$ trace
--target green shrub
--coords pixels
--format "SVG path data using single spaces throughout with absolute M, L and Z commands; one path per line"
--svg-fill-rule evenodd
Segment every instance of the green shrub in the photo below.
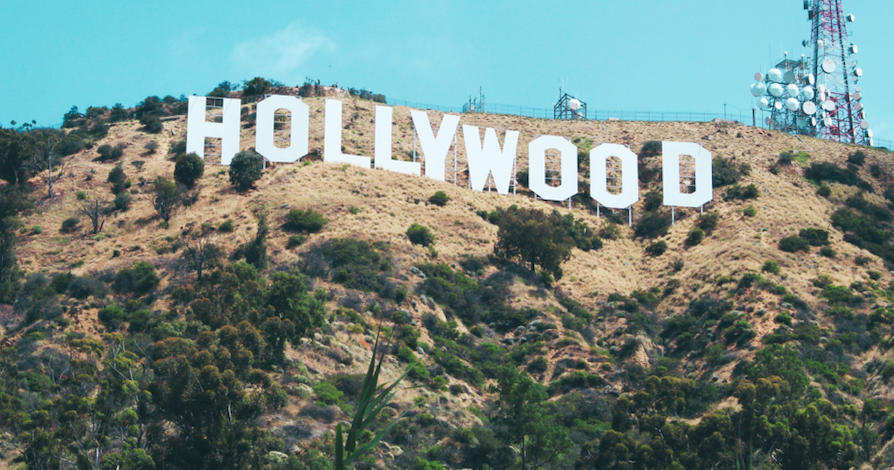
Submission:
M 661 155 L 663 146 L 662 142 L 653 140 L 644 143 L 638 156 L 641 159 L 645 159 Z
M 761 271 L 779 275 L 780 273 L 780 267 L 777 262 L 768 260 L 764 264 Z
M 31 232 L 35 234 L 41 234 L 43 231 L 42 227 L 39 225 L 35 225 L 31 228 Z
M 76 194 L 77 199 L 80 200 L 85 200 L 87 196 L 87 194 L 83 191 L 78 191 Z
M 758 188 L 753 184 L 743 187 L 737 184 L 735 184 L 727 189 L 725 200 L 746 200 L 759 198 L 760 194 Z
M 748 217 L 753 217 L 756 215 L 757 211 L 753 206 L 748 206 L 743 210 L 743 214 Z
M 788 314 L 784 312 L 782 312 L 777 315 L 774 320 L 776 323 L 788 326 L 792 326 L 792 321 L 793 321 L 792 317 Z
M 160 280 L 153 265 L 143 261 L 138 261 L 129 268 L 122 269 L 114 276 L 113 287 L 116 291 L 126 293 L 134 293 L 138 295 L 144 295 L 149 293 L 156 288 Z
M 430 245 L 434 242 L 434 237 L 427 227 L 414 223 L 408 229 L 406 233 L 409 239 L 412 243 L 426 247 Z
M 116 195 L 113 204 L 116 210 L 120 211 L 128 209 L 132 199 L 132 195 L 126 192 L 122 192 L 117 194 Z
M 348 288 L 362 290 L 368 292 L 384 292 L 388 284 L 382 275 L 390 272 L 392 268 L 390 261 L 382 256 L 379 251 L 387 246 L 382 244 L 372 245 L 364 241 L 346 238 L 344 239 L 331 239 L 312 247 L 303 255 L 300 265 L 302 272 L 312 277 L 323 278 L 328 278 Z M 385 297 L 390 298 L 391 294 Z
M 110 145 L 106 144 L 97 148 L 97 152 L 102 160 L 112 160 L 117 159 L 123 156 L 124 144 L 118 144 L 114 147 Z
M 229 219 L 227 219 L 222 223 L 218 226 L 217 230 L 220 232 L 225 233 L 231 233 L 235 230 L 235 226 L 233 220 Z
M 159 146 L 158 142 L 153 140 L 144 145 L 144 149 L 148 152 L 146 153 L 150 155 L 155 154 Z
M 809 244 L 806 240 L 798 236 L 789 236 L 782 239 L 779 244 L 779 249 L 783 251 L 794 253 L 800 251 L 810 251 Z
M 602 225 L 599 231 L 598 235 L 603 239 L 615 240 L 620 238 L 621 232 L 619 224 L 609 221 L 605 221 Z
M 539 356 L 532 361 L 528 366 L 528 371 L 535 373 L 540 373 L 548 371 L 548 362 L 546 358 L 542 356 Z
M 829 197 L 831 194 L 831 188 L 827 185 L 823 184 L 818 188 L 817 193 L 819 195 L 825 198 Z
M 831 181 L 858 187 L 870 192 L 873 190 L 872 186 L 858 176 L 858 167 L 854 165 L 850 165 L 846 168 L 842 168 L 832 163 L 821 162 L 819 163 L 813 163 L 805 170 L 804 174 L 807 179 L 820 183 L 826 181 Z
M 64 233 L 69 233 L 74 231 L 80 220 L 76 217 L 71 217 L 64 220 L 61 225 L 61 231 Z
M 777 164 L 781 166 L 789 166 L 794 161 L 795 155 L 789 151 L 785 151 L 780 154 L 778 159 Z
M 343 397 L 344 393 L 339 390 L 331 382 L 320 382 L 312 387 L 313 391 L 314 391 L 319 402 L 325 405 L 340 405 Z
M 646 253 L 654 257 L 660 256 L 667 250 L 668 246 L 666 242 L 662 240 L 650 243 L 645 249 Z
M 669 213 L 663 212 L 649 212 L 640 218 L 636 223 L 634 229 L 634 236 L 642 238 L 654 238 L 665 235 L 671 225 L 671 218 Z
M 117 194 L 121 193 L 125 191 L 126 175 L 123 169 L 123 166 L 119 163 L 109 172 L 107 180 L 112 186 L 112 193 Z
M 856 152 L 848 156 L 847 162 L 860 166 L 864 165 L 866 157 L 866 154 L 861 150 L 857 150 Z
M 192 190 L 196 183 L 203 175 L 204 171 L 204 161 L 195 153 L 192 152 L 187 154 L 179 155 L 176 159 L 174 174 L 174 180 Z
M 746 163 L 736 164 L 731 160 L 717 155 L 713 160 L 712 165 L 712 182 L 715 187 L 720 187 L 738 183 L 742 176 L 748 175 L 751 170 L 750 166 Z
M 314 233 L 320 231 L 329 221 L 321 215 L 311 209 L 303 211 L 296 209 L 292 209 L 286 216 L 287 221 L 286 225 L 288 229 L 303 232 Z
M 256 153 L 249 150 L 236 153 L 229 166 L 229 181 L 240 191 L 245 191 L 252 187 L 253 183 L 261 178 L 263 169 L 263 157 Z
M 98 316 L 99 320 L 103 322 L 109 330 L 113 330 L 117 329 L 121 322 L 125 321 L 127 319 L 127 315 L 121 307 L 113 304 L 105 307 L 99 312 Z
M 304 243 L 307 239 L 307 235 L 293 235 L 289 237 L 287 244 L 287 248 L 291 249 L 292 248 L 299 246 Z
M 443 191 L 438 191 L 430 197 L 429 200 L 430 203 L 441 207 L 445 206 L 450 199 L 448 195 Z
M 810 245 L 815 246 L 821 246 L 829 244 L 829 232 L 821 229 L 806 228 L 799 231 L 799 236 L 807 241 Z
M 705 233 L 702 229 L 698 227 L 694 227 L 690 232 L 684 243 L 687 246 L 695 246 L 701 243 L 704 237 Z
M 715 212 L 709 212 L 701 215 L 697 224 L 697 227 L 701 228 L 704 232 L 706 236 L 710 236 L 719 224 L 719 214 Z
M 156 134 L 163 130 L 163 126 L 158 116 L 147 114 L 143 114 L 139 120 L 140 124 L 144 126 L 143 128 L 144 132 Z

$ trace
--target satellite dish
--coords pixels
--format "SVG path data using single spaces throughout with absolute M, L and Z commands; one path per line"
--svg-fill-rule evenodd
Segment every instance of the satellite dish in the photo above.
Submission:
M 868 121 L 864 120 L 860 122 L 860 127 L 865 130 L 869 129 L 870 125 Z
M 858 52 L 858 46 L 854 44 L 850 46 L 850 50 L 852 54 L 857 54 Z
M 866 133 L 868 137 L 872 138 L 873 136 L 873 131 L 870 129 L 866 129 Z
M 866 114 L 865 110 L 861 110 L 858 114 L 861 120 L 862 119 L 866 119 Z
M 807 80 L 810 85 L 814 85 L 815 83 L 815 76 L 812 74 L 808 74 L 807 76 Z
M 785 105 L 788 110 L 793 112 L 798 110 L 801 106 L 799 101 L 795 98 L 789 98 L 785 101 Z
M 819 84 L 817 87 L 818 91 L 822 94 L 823 93 L 825 93 L 826 89 L 825 85 L 823 84 Z
M 824 41 L 820 39 L 821 40 L 817 40 L 817 45 L 819 48 L 823 48 L 824 46 Z
M 857 86 L 855 87 L 855 91 L 859 93 L 860 91 L 861 93 L 861 87 Z
M 762 73 L 759 72 L 755 74 L 754 79 L 759 82 L 763 80 L 764 77 Z
M 782 82 L 783 80 L 783 73 L 779 69 L 773 68 L 768 71 L 768 79 L 773 82 L 778 83 Z
M 579 109 L 581 105 L 581 102 L 575 98 L 569 101 L 569 108 L 573 111 L 575 111 Z
M 851 14 L 850 14 L 848 15 L 847 16 L 847 21 L 850 22 L 855 22 L 855 15 Z
M 823 124 L 827 127 L 831 127 L 832 123 L 832 121 L 831 117 L 826 116 L 823 120 Z
M 758 105 L 761 109 L 765 109 L 769 107 L 770 105 L 769 100 L 765 97 L 763 97 L 758 100 Z
M 810 120 L 810 122 L 811 126 L 815 127 L 817 124 L 817 119 L 815 117 L 811 117 Z
M 809 116 L 811 116 L 815 114 L 817 110 L 815 103 L 812 102 L 812 101 L 808 101 L 803 104 L 802 109 L 805 114 Z
M 780 101 L 776 101 L 774 104 L 774 108 L 777 110 L 781 110 L 783 107 L 783 103 Z
M 869 146 L 874 146 L 874 141 L 871 137 L 868 142 L 869 142 Z
M 809 101 L 813 99 L 815 95 L 814 89 L 811 86 L 807 86 L 802 89 L 802 94 L 805 100 Z
M 826 59 L 822 64 L 822 68 L 824 72 L 831 74 L 832 73 L 836 70 L 836 66 L 835 62 L 830 59 Z
M 817 97 L 819 102 L 821 102 L 826 101 L 826 97 L 825 92 L 820 92 L 818 96 Z
M 784 80 L 787 84 L 791 84 L 794 83 L 796 78 L 794 73 L 791 71 L 786 71 L 784 75 Z
M 861 77 L 863 74 L 863 72 L 861 68 L 856 68 L 854 72 L 857 77 Z
M 828 100 L 822 103 L 822 108 L 827 111 L 830 112 L 834 111 L 836 108 L 834 101 Z
M 754 97 L 759 97 L 764 95 L 767 89 L 766 85 L 760 82 L 759 83 L 753 84 L 751 87 L 751 92 Z
M 859 111 L 863 109 L 863 105 L 859 102 L 854 104 L 854 109 L 859 112 Z
M 808 41 L 807 40 L 803 40 L 802 43 L 802 47 L 807 47 L 808 43 Z
M 794 98 L 798 96 L 800 93 L 800 89 L 799 91 L 798 86 L 793 84 L 790 84 L 785 87 L 786 91 L 786 93 L 790 98 Z
M 781 84 L 775 83 L 769 87 L 769 93 L 774 97 L 778 98 L 782 97 L 782 96 L 784 92 L 784 89 Z

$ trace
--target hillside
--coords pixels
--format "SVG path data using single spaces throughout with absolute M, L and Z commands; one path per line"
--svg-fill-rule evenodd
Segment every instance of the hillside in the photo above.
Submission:
M 629 228 L 626 211 L 596 211 L 581 193 L 569 207 L 534 199 L 523 185 L 515 196 L 467 190 L 466 158 L 460 141 L 457 183 L 321 162 L 324 97 L 309 97 L 312 154 L 297 164 L 271 164 L 248 192 L 235 190 L 225 168 L 207 161 L 192 200 L 163 225 L 153 206 L 153 180 L 173 175 L 178 144 L 185 139 L 186 116 L 164 119 L 160 133 L 150 133 L 135 119 L 115 123 L 90 147 L 63 158 L 51 199 L 39 175 L 29 181 L 34 208 L 19 213 L 16 252 L 26 281 L 14 304 L 2 308 L 5 445 L 2 457 L 45 469 L 84 457 L 83 468 L 194 468 L 324 468 L 336 424 L 348 420 L 378 329 L 388 327 L 384 380 L 395 380 L 414 357 L 421 358 L 383 419 L 409 411 L 358 468 L 507 468 L 524 454 L 528 468 L 734 468 L 738 459 L 767 460 L 767 468 L 883 468 L 894 464 L 889 443 L 894 427 L 886 408 L 892 399 L 894 298 L 889 234 L 894 195 L 888 188 L 894 168 L 890 152 L 776 133 L 732 123 L 569 122 L 485 114 L 463 114 L 461 124 L 520 131 L 518 169 L 527 169 L 527 143 L 538 135 L 567 136 L 585 150 L 596 143 L 622 143 L 641 155 L 641 193 Z M 575 248 L 554 283 L 495 253 L 500 221 L 513 206 L 568 216 L 602 238 L 600 249 Z M 674 225 L 662 228 L 666 209 L 648 207 L 648 193 L 661 190 L 660 158 L 641 151 L 650 141 L 698 142 L 727 165 L 702 216 L 698 209 L 676 209 Z M 60 229 L 82 203 L 115 199 L 106 176 L 120 163 L 133 198 L 126 210 L 108 210 L 102 231 L 93 235 L 84 216 L 72 231 Z M 344 96 L 344 153 L 373 156 L 374 102 Z M 213 243 L 224 254 L 199 281 L 182 250 L 193 243 Z M 394 107 L 394 154 L 408 160 L 414 148 L 409 107 Z M 261 216 L 269 223 L 266 266 L 255 272 L 238 259 L 255 238 Z M 533 405 L 535 421 L 554 423 L 548 432 L 534 427 L 521 440 L 512 433 L 515 399 Z M 317 211 L 328 223 L 299 242 L 286 217 L 293 209 Z M 410 242 L 406 230 L 414 223 L 427 227 L 436 239 L 430 249 Z M 254 146 L 253 104 L 245 104 L 242 150 Z M 545 389 L 523 399 L 511 393 L 528 375 Z M 121 157 L 103 160 L 96 148 L 123 144 Z M 296 314 L 280 310 L 277 292 L 288 297 Z M 443 208 L 428 201 L 438 190 L 450 196 Z M 312 328 L 287 334 L 284 321 Z M 151 270 L 158 282 L 140 287 Z M 527 441 L 533 450 L 512 450 Z M 441 114 L 428 111 L 435 127 Z M 245 413 L 233 419 L 231 405 Z

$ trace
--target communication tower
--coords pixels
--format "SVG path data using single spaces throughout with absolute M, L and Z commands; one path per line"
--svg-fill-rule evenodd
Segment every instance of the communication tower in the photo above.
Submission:
M 567 93 L 567 86 L 559 89 L 559 98 L 557 102 L 554 106 L 554 119 L 571 120 L 587 120 L 587 104 L 584 102 Z
M 864 145 L 872 145 L 872 133 L 863 107 L 861 90 L 857 83 L 863 72 L 857 62 L 858 46 L 850 41 L 846 25 L 855 21 L 854 15 L 843 13 L 842 0 L 804 0 L 803 4 L 811 24 L 811 38 L 801 43 L 812 52 L 809 58 L 802 54 L 800 60 L 789 59 L 786 51 L 783 60 L 765 74 L 755 74 L 756 83 L 751 86 L 752 95 L 757 99 L 756 107 L 771 114 L 765 122 L 770 128 L 790 133 L 807 135 L 834 141 Z

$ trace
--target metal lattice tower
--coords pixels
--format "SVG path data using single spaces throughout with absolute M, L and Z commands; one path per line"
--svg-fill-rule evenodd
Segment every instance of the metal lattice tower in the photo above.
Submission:
M 842 8 L 842 0 L 804 0 L 804 9 L 808 11 L 808 18 L 811 23 L 811 39 L 803 41 L 802 45 L 810 50 L 811 56 L 807 57 L 802 53 L 800 60 L 790 60 L 786 51 L 785 57 L 764 75 L 759 73 L 754 78 L 759 81 L 752 86 L 752 94 L 757 100 L 757 107 L 771 114 L 764 122 L 772 129 L 790 133 L 813 136 L 829 140 L 862 145 L 872 145 L 872 135 L 861 100 L 862 94 L 857 82 L 863 73 L 856 61 L 857 46 L 850 41 L 847 30 L 847 23 L 855 21 L 854 15 L 844 15 Z

